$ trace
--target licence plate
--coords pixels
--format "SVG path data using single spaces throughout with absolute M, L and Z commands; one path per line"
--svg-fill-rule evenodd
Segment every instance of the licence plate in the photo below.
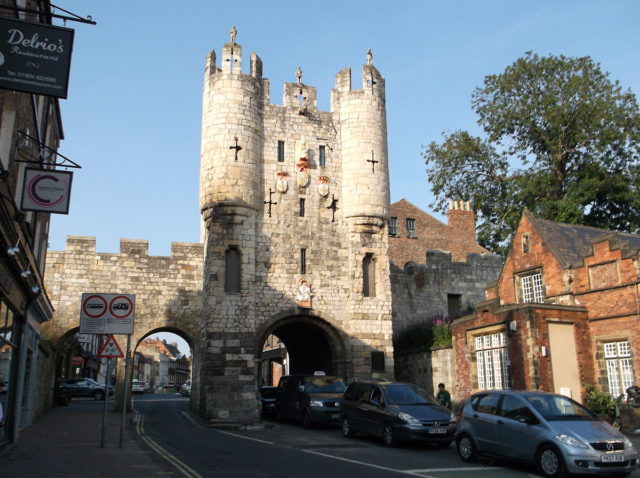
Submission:
M 624 460 L 624 455 L 622 454 L 612 454 L 610 455 L 602 455 L 601 460 L 603 463 L 618 462 L 623 462 Z
M 428 431 L 428 433 L 433 434 L 446 434 L 447 431 L 446 428 L 430 428 Z

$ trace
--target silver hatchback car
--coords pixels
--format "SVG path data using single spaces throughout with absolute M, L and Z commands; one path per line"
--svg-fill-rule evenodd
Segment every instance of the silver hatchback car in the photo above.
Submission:
M 473 394 L 464 403 L 456 435 L 456 443 L 459 456 L 465 461 L 474 461 L 480 455 L 500 457 L 536 464 L 543 476 L 555 478 L 565 477 L 568 473 L 585 474 L 614 474 L 622 476 L 630 473 L 638 467 L 638 453 L 629 439 L 582 405 L 564 396 L 550 393 L 527 391 L 492 390 Z

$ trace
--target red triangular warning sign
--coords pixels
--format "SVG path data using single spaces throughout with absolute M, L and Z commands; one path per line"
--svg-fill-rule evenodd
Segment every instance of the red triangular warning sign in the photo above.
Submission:
M 103 345 L 100 350 L 97 356 L 99 358 L 120 358 L 124 357 L 124 355 L 113 335 L 109 335 L 107 341 Z

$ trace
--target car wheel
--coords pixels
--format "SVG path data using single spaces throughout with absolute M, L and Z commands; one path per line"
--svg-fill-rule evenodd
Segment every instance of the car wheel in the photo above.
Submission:
M 353 432 L 349 418 L 343 416 L 342 421 L 342 433 L 344 437 L 348 437 L 349 438 L 354 436 L 354 432 Z
M 389 447 L 393 447 L 397 445 L 397 440 L 394 433 L 393 427 L 389 424 L 385 424 L 383 430 L 383 442 L 385 446 Z
M 105 396 L 105 393 L 102 391 L 95 391 L 93 394 L 93 398 L 96 400 L 103 400 Z
M 540 471 L 545 477 L 552 478 L 564 478 L 567 474 L 563 458 L 560 452 L 554 447 L 549 445 L 545 445 L 538 450 L 537 459 L 537 463 Z
M 304 412 L 302 418 L 302 422 L 303 428 L 308 429 L 312 428 L 313 427 L 313 423 L 308 413 L 309 412 Z
M 473 440 L 470 436 L 466 435 L 462 435 L 457 441 L 457 450 L 460 457 L 463 461 L 468 462 L 472 462 L 477 460 L 478 456 L 478 451 L 476 446 Z

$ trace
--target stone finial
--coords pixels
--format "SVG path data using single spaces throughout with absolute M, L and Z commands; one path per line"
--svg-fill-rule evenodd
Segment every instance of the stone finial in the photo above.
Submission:
M 231 44 L 235 44 L 236 42 L 237 30 L 235 26 L 235 25 L 230 29 L 229 33 L 230 37 L 230 42 Z
M 367 54 L 367 65 L 372 65 L 373 55 L 371 49 L 368 49 Z
M 303 73 L 300 67 L 298 65 L 298 68 L 296 70 L 297 83 L 298 85 L 302 85 L 302 79 Z

